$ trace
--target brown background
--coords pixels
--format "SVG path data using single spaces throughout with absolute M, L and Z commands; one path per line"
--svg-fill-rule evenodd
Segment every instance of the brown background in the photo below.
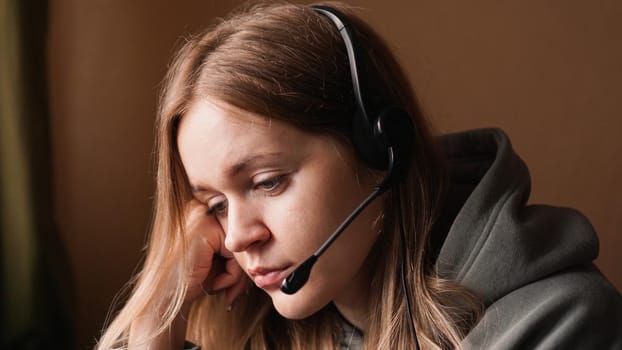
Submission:
M 601 238 L 601 256 L 596 262 L 611 281 L 622 290 L 622 273 L 616 252 L 622 245 L 622 189 L 619 180 L 622 176 L 622 117 L 622 2 L 616 1 L 431 1 L 352 1 L 362 7 L 361 12 L 389 41 L 407 69 L 431 119 L 440 132 L 492 126 L 500 127 L 509 133 L 515 147 L 531 169 L 533 180 L 532 202 L 576 207 L 591 218 Z M 93 345 L 114 295 L 129 278 L 139 260 L 151 214 L 153 121 L 159 84 L 180 35 L 197 31 L 229 11 L 238 1 L 192 1 L 52 0 L 49 55 L 56 217 L 74 269 L 77 296 L 78 342 L 80 350 Z

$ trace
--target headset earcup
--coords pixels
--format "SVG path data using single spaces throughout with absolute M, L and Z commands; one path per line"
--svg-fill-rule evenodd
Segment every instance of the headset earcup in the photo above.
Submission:
M 401 108 L 396 106 L 390 106 L 382 110 L 374 126 L 374 136 L 381 139 L 384 144 L 388 147 L 392 147 L 394 155 L 394 169 L 398 174 L 404 170 L 409 157 L 410 151 L 413 146 L 413 139 L 415 134 L 412 120 L 407 112 Z
M 352 140 L 355 148 L 360 158 L 369 166 L 378 170 L 388 170 L 388 162 L 387 143 L 380 137 L 376 136 L 375 126 L 371 121 L 367 121 L 366 115 L 359 109 L 354 117 L 352 121 Z

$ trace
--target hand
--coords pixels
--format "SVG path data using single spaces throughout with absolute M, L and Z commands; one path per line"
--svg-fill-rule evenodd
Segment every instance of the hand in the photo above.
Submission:
M 236 298 L 242 294 L 248 286 L 249 280 L 242 269 L 234 258 L 232 253 L 226 249 L 224 245 L 225 235 L 220 225 L 214 216 L 206 215 L 207 207 L 194 199 L 187 204 L 185 231 L 189 244 L 189 256 L 191 265 L 190 280 L 185 303 L 189 304 L 205 292 L 211 294 L 224 292 L 227 305 L 232 305 Z
M 227 305 L 231 305 L 238 296 L 243 293 L 250 280 L 246 276 L 230 252 L 224 246 L 224 232 L 215 217 L 206 215 L 207 208 L 195 199 L 186 204 L 185 212 L 186 216 L 185 232 L 188 243 L 188 250 L 190 265 L 188 289 L 180 312 L 175 318 L 168 331 L 163 332 L 154 336 L 154 331 L 160 327 L 162 320 L 161 315 L 151 309 L 145 314 L 133 319 L 130 329 L 128 343 L 128 348 L 171 349 L 182 349 L 185 337 L 188 317 L 192 302 L 205 292 L 212 293 L 224 292 Z

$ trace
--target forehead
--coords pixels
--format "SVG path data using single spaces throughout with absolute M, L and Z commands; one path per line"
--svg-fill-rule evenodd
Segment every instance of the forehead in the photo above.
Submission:
M 202 99 L 193 103 L 181 119 L 177 133 L 177 143 L 181 151 L 200 145 L 206 146 L 205 152 L 216 150 L 227 153 L 242 149 L 244 145 L 251 144 L 257 146 L 257 141 L 262 140 L 260 146 L 270 147 L 273 143 L 292 142 L 304 132 L 288 125 L 283 122 L 274 120 L 239 109 L 221 102 L 206 99 Z
M 222 177 L 226 171 L 230 171 L 245 160 L 256 156 L 267 155 L 284 155 L 308 151 L 309 144 L 314 142 L 317 137 L 299 130 L 282 122 L 263 117 L 220 103 L 204 99 L 193 103 L 181 119 L 177 136 L 177 144 L 182 162 L 190 181 L 194 184 L 207 177 L 213 179 L 218 176 Z

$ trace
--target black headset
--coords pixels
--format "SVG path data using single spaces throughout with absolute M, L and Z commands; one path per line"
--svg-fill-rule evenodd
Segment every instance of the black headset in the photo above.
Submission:
M 355 148 L 361 158 L 371 167 L 378 170 L 392 170 L 396 173 L 401 173 L 405 168 L 414 133 L 414 126 L 408 113 L 402 108 L 396 105 L 386 105 L 374 110 L 370 109 L 371 103 L 367 104 L 370 99 L 367 93 L 364 75 L 359 75 L 359 69 L 363 70 L 364 62 L 358 59 L 361 50 L 356 43 L 353 29 L 344 15 L 332 7 L 324 6 L 311 6 L 313 10 L 329 18 L 336 26 L 345 44 L 351 73 L 353 91 L 356 104 L 356 109 L 352 122 L 352 140 Z M 394 155 L 395 169 L 390 169 L 390 152 Z
M 396 105 L 390 105 L 384 106 L 375 111 L 366 108 L 365 101 L 369 101 L 365 89 L 366 85 L 363 80 L 364 76 L 359 75 L 358 69 L 363 67 L 363 62 L 357 59 L 360 49 L 356 46 L 354 33 L 346 17 L 334 8 L 326 6 L 310 6 L 313 10 L 327 17 L 335 24 L 345 44 L 351 72 L 353 90 L 356 102 L 356 111 L 352 120 L 353 144 L 360 157 L 373 168 L 388 171 L 386 177 L 378 187 L 378 193 L 384 192 L 398 181 L 406 169 L 415 132 L 412 120 L 407 112 L 402 108 Z M 402 286 L 407 308 L 407 315 L 415 349 L 420 349 L 412 316 L 410 298 L 406 283 L 404 262 L 405 254 L 405 235 L 400 216 L 400 227 L 402 242 L 401 273 Z M 320 250 L 320 255 L 338 234 L 335 233 Z M 355 212 L 351 217 L 355 217 L 368 203 L 366 200 Z M 376 197 L 369 196 L 369 201 Z M 344 224 L 349 224 L 349 217 Z M 310 263 L 311 267 L 315 260 Z

